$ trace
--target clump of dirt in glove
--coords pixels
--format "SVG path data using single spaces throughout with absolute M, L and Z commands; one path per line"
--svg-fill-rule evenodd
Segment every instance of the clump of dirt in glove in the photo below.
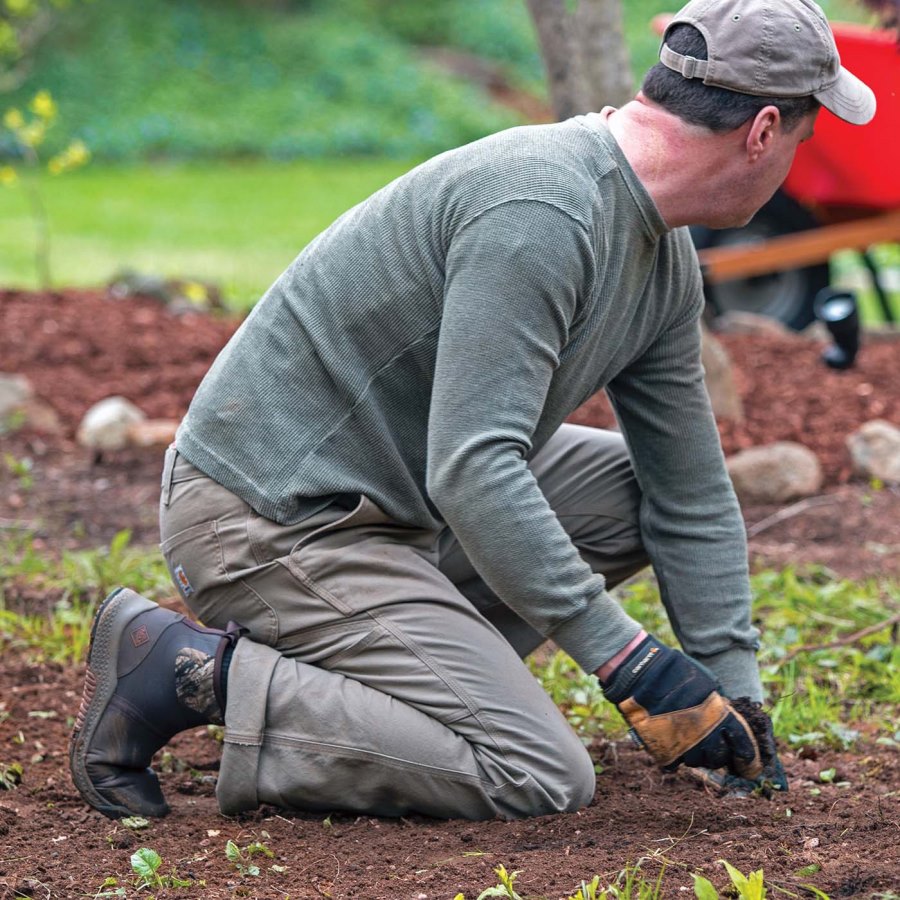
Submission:
M 745 719 L 755 735 L 759 746 L 761 759 L 765 770 L 769 770 L 776 759 L 776 748 L 771 720 L 763 710 L 761 705 L 752 701 L 747 697 L 742 697 L 730 700 L 731 706 Z

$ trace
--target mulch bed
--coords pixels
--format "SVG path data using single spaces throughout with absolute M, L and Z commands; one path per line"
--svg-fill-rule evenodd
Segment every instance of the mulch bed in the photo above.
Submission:
M 0 371 L 25 374 L 60 417 L 61 431 L 53 436 L 26 431 L 1 437 L 4 452 L 34 461 L 34 486 L 23 492 L 16 478 L 0 463 L 0 519 L 14 518 L 37 525 L 53 546 L 95 545 L 108 541 L 117 531 L 129 527 L 136 543 L 154 543 L 157 538 L 156 506 L 162 453 L 159 448 L 125 450 L 97 460 L 74 442 L 74 432 L 85 411 L 98 400 L 113 394 L 125 396 L 152 418 L 179 418 L 186 410 L 195 389 L 212 360 L 236 328 L 238 321 L 199 314 L 173 315 L 158 301 L 150 298 L 110 299 L 104 291 L 67 291 L 63 293 L 0 292 Z M 868 419 L 879 417 L 900 425 L 900 339 L 868 336 L 855 368 L 840 373 L 826 368 L 819 359 L 823 343 L 798 337 L 721 335 L 733 360 L 746 414 L 744 423 L 719 423 L 725 453 L 778 440 L 797 440 L 816 452 L 825 471 L 824 501 L 765 528 L 751 543 L 752 555 L 762 564 L 826 564 L 847 577 L 900 576 L 900 493 L 893 487 L 875 490 L 852 476 L 844 437 Z M 602 393 L 576 411 L 571 420 L 608 428 L 615 420 Z M 748 525 L 766 521 L 777 508 L 745 508 Z
M 809 881 L 833 897 L 866 897 L 900 889 L 900 756 L 895 749 L 864 741 L 855 753 L 783 754 L 793 791 L 775 800 L 720 798 L 686 774 L 662 775 L 628 745 L 596 745 L 591 751 L 603 766 L 594 803 L 581 813 L 510 823 L 439 822 L 419 817 L 386 820 L 337 814 L 331 817 L 284 815 L 270 808 L 233 820 L 218 815 L 212 791 L 219 747 L 204 731 L 179 736 L 171 747 L 171 771 L 161 776 L 174 813 L 136 834 L 84 807 L 68 777 L 66 747 L 84 668 L 34 662 L 24 650 L 7 648 L 0 664 L 0 763 L 20 762 L 25 770 L 22 785 L 0 795 L 0 900 L 15 897 L 94 897 L 108 875 L 136 897 L 128 857 L 139 846 L 151 846 L 163 856 L 165 870 L 206 882 L 204 887 L 153 890 L 158 897 L 363 898 L 370 900 L 450 900 L 461 890 L 469 900 L 494 882 L 493 866 L 523 870 L 516 885 L 525 897 L 566 898 L 596 872 L 610 881 L 625 862 L 641 860 L 648 876 L 667 863 L 664 897 L 694 896 L 688 870 L 705 873 L 721 889 L 727 882 L 719 858 L 746 871 L 763 867 L 770 881 L 798 896 L 811 896 L 800 885 Z M 0 371 L 25 374 L 60 417 L 58 433 L 18 432 L 0 437 L 0 528 L 30 523 L 47 550 L 104 543 L 121 528 L 131 528 L 138 543 L 154 543 L 161 449 L 129 450 L 96 459 L 74 443 L 74 430 L 88 406 L 110 394 L 124 395 L 151 417 L 180 417 L 209 363 L 236 327 L 235 321 L 194 314 L 175 317 L 153 299 L 110 300 L 101 290 L 54 293 L 0 292 Z M 818 454 L 828 478 L 822 498 L 776 522 L 773 508 L 745 509 L 748 524 L 768 523 L 751 542 L 751 553 L 762 563 L 827 564 L 839 574 L 854 577 L 900 576 L 900 493 L 889 486 L 878 491 L 852 477 L 843 437 L 868 418 L 881 417 L 900 425 L 900 341 L 869 338 L 854 370 L 834 374 L 819 364 L 820 343 L 796 338 L 723 337 L 736 365 L 747 418 L 741 426 L 720 425 L 726 452 L 775 440 L 800 440 Z M 225 858 L 225 842 L 231 838 L 242 846 L 260 839 L 277 854 L 274 860 L 257 858 L 260 876 L 241 875 Z M 606 426 L 612 422 L 606 401 L 597 397 L 575 414 L 575 420 Z M 4 453 L 33 460 L 33 485 L 26 488 L 1 460 Z M 45 609 L 48 598 L 24 593 L 14 599 L 21 608 Z M 848 787 L 819 783 L 818 772 L 831 767 Z M 813 874 L 797 874 L 808 865 L 821 867 Z

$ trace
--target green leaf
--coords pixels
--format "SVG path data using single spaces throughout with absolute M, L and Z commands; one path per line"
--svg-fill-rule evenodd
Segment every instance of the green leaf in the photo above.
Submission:
M 116 556 L 125 550 L 129 545 L 131 538 L 131 534 L 130 530 L 127 529 L 117 532 L 110 542 L 109 553 L 110 556 Z
M 833 766 L 832 768 L 826 769 L 819 772 L 819 778 L 822 783 L 832 783 L 836 777 L 837 771 Z
M 737 869 L 725 860 L 720 860 L 726 869 L 733 885 L 738 889 L 742 896 L 746 896 L 745 892 L 749 887 L 748 879 Z
M 694 880 L 694 892 L 698 900 L 719 900 L 719 895 L 712 883 L 705 877 L 692 873 L 692 877 Z
M 134 871 L 139 876 L 146 882 L 151 883 L 156 880 L 156 873 L 162 862 L 161 858 L 157 852 L 150 848 L 139 848 L 131 857 L 131 864 Z
M 233 863 L 239 863 L 242 859 L 241 851 L 233 840 L 228 840 L 225 849 L 227 859 Z
M 150 823 L 147 819 L 140 816 L 131 816 L 120 819 L 120 821 L 123 826 L 132 830 L 138 830 L 147 829 L 150 827 Z
M 249 844 L 244 848 L 244 852 L 251 857 L 255 855 L 263 855 L 269 858 L 274 858 L 274 853 L 264 842 L 256 841 Z
M 795 874 L 798 876 L 807 876 L 815 874 L 821 870 L 821 865 L 817 863 L 813 863 L 797 870 Z
M 763 870 L 761 869 L 744 876 L 739 870 L 724 860 L 719 860 L 725 867 L 733 884 L 742 900 L 765 900 L 767 892 L 764 883 Z
M 22 764 L 15 762 L 8 764 L 4 764 L 0 763 L 0 790 L 11 790 L 21 783 L 24 772 Z
M 764 883 L 763 870 L 761 869 L 751 873 L 748 877 L 748 891 L 747 900 L 765 900 L 767 892 Z

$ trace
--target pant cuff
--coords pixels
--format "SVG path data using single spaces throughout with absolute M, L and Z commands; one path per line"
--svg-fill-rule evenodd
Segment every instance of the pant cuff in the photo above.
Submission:
M 228 675 L 224 743 L 216 794 L 220 811 L 227 816 L 256 809 L 259 805 L 258 794 L 258 763 L 264 736 L 269 685 L 276 665 L 282 657 L 278 651 L 266 645 L 243 638 L 237 642 Z

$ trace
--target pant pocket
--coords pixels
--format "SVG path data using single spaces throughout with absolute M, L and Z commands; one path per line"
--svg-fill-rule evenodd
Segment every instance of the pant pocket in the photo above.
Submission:
M 224 628 L 229 621 L 235 621 L 249 629 L 252 638 L 268 644 L 275 644 L 278 636 L 278 623 L 276 613 L 263 598 L 249 586 L 243 578 L 230 575 L 226 567 L 217 520 L 209 520 L 189 527 L 171 536 L 160 545 L 162 553 L 172 578 L 188 607 L 199 620 L 211 627 Z
M 373 502 L 362 494 L 357 504 L 349 513 L 341 511 L 334 519 L 306 533 L 293 547 L 289 555 L 283 559 L 283 563 L 294 578 L 308 591 L 323 600 L 344 616 L 353 615 L 357 610 L 344 598 L 335 594 L 329 587 L 352 577 L 356 559 L 360 554 L 359 544 L 363 537 L 362 528 L 388 524 L 392 520 Z

